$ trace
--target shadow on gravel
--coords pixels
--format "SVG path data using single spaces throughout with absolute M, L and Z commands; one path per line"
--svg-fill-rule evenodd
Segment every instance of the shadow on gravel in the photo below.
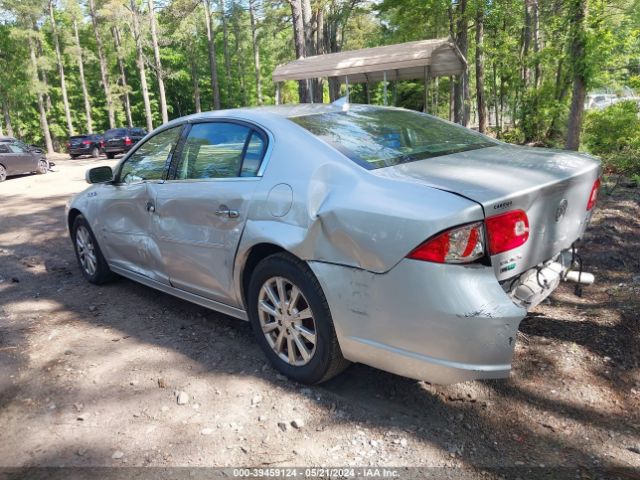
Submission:
M 59 304 L 59 309 L 82 321 L 117 332 L 117 338 L 95 353 L 96 359 L 126 346 L 129 339 L 179 352 L 194 361 L 199 370 L 238 377 L 257 376 L 280 388 L 306 395 L 326 411 L 328 422 L 313 427 L 322 428 L 348 421 L 383 429 L 404 431 L 411 442 L 425 442 L 435 446 L 460 464 L 488 468 L 515 465 L 567 465 L 575 467 L 572 477 L 582 469 L 611 465 L 616 466 L 602 451 L 583 441 L 583 432 L 590 431 L 605 436 L 607 432 L 639 436 L 638 424 L 629 422 L 632 412 L 617 414 L 599 410 L 598 405 L 590 406 L 552 399 L 546 385 L 539 382 L 540 391 L 533 392 L 520 386 L 517 378 L 501 381 L 475 382 L 439 387 L 393 375 L 361 365 L 354 365 L 340 376 L 322 385 L 309 389 L 281 379 L 265 362 L 248 324 L 199 307 L 124 279 L 103 287 L 88 286 L 77 268 L 71 245 L 66 235 L 63 214 L 64 196 L 49 199 L 36 213 L 18 213 L 12 221 L 29 223 L 33 236 L 2 245 L 2 278 L 16 277 L 20 282 L 5 286 L 3 303 L 51 300 Z M 573 322 L 533 314 L 523 322 L 522 330 L 527 336 L 583 345 L 599 357 L 608 356 L 628 369 L 638 368 L 637 319 L 624 318 L 619 324 L 601 325 L 597 321 Z M 19 353 L 27 347 L 20 324 L 3 321 L 0 330 L 0 348 L 15 347 L 15 357 L 0 350 L 1 372 L 19 369 L 27 360 Z M 57 464 L 56 459 L 85 446 L 80 442 L 57 445 L 53 451 L 44 452 L 34 461 L 35 465 Z M 84 402 L 122 402 L 124 393 L 95 390 Z M 0 382 L 0 409 L 13 401 L 21 385 L 11 385 Z M 32 268 L 25 256 L 38 255 L 44 259 L 44 269 Z M 613 378 L 610 385 L 621 398 L 627 395 L 626 385 L 616 383 Z M 540 352 L 539 358 L 553 371 L 555 358 Z M 57 389 L 56 379 L 52 377 L 42 388 L 43 392 Z M 549 417 L 548 425 L 535 420 L 530 410 Z M 92 445 L 103 457 L 109 453 L 107 445 Z M 562 421 L 580 425 L 575 431 L 563 430 Z M 155 366 L 143 364 L 139 367 L 155 375 Z M 44 276 L 49 280 L 43 285 L 35 283 L 36 276 Z M 522 476 L 532 478 L 522 466 Z M 55 257 L 49 254 L 52 248 L 57 250 Z M 102 315 L 109 308 L 111 315 Z M 134 304 L 135 309 L 123 307 Z

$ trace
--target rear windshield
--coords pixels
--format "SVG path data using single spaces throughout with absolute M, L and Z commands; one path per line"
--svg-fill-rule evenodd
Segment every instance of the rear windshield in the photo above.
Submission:
M 71 135 L 70 140 L 80 140 L 84 139 L 88 137 L 87 135 L 80 135 L 76 136 L 72 136 Z
M 116 137 L 122 137 L 127 135 L 127 130 L 123 128 L 119 129 L 115 129 L 109 130 L 104 134 L 104 139 L 108 139 Z
M 495 146 L 497 142 L 483 135 L 419 112 L 362 106 L 352 107 L 348 111 L 326 113 L 288 118 L 336 148 L 352 160 L 368 169 L 376 169 L 454 153 Z

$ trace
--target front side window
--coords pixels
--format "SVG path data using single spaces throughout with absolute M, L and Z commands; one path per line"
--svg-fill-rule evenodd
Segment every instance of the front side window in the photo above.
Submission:
M 9 150 L 13 153 L 24 153 L 28 152 L 28 148 L 21 142 L 12 142 L 14 143 L 9 143 L 8 146 Z
M 251 143 L 254 131 L 250 127 L 235 123 L 214 122 L 194 124 L 191 128 L 182 151 L 182 158 L 177 173 L 177 179 L 205 179 L 228 178 L 243 176 L 255 176 L 262 157 L 264 148 L 260 146 L 260 142 L 265 143 L 259 138 Z M 248 159 L 246 170 L 243 166 L 245 153 L 256 161 L 257 165 L 249 165 Z
M 133 183 L 148 180 L 163 180 L 170 152 L 172 152 L 180 137 L 182 126 L 178 126 L 163 131 L 155 135 L 142 144 L 125 162 L 122 166 L 119 177 L 121 183 Z
M 362 106 L 354 107 L 346 111 L 317 114 L 288 118 L 292 121 L 333 146 L 352 160 L 368 169 L 376 169 L 419 160 L 482 148 L 496 146 L 497 142 L 483 135 L 418 112 Z

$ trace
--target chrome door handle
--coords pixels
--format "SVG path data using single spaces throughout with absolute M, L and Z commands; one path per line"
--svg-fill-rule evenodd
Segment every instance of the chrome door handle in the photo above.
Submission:
M 240 213 L 236 210 L 232 210 L 224 208 L 221 208 L 215 212 L 217 216 L 226 216 L 230 218 L 238 218 Z

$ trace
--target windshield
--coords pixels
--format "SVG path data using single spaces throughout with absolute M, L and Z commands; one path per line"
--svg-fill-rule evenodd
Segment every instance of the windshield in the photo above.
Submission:
M 406 110 L 386 109 L 359 105 L 344 112 L 335 112 L 293 117 L 289 119 L 333 146 L 352 160 L 368 169 L 375 169 L 470 150 L 494 146 L 498 143 L 486 136 L 422 113 Z

